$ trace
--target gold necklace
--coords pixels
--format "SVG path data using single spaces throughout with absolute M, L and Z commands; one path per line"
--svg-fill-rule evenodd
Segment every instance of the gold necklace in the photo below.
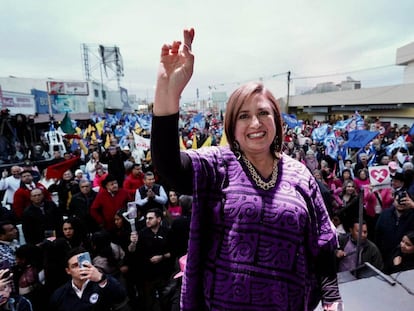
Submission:
M 268 182 L 265 182 L 262 178 L 257 172 L 250 161 L 243 155 L 242 154 L 242 159 L 244 163 L 248 169 L 251 176 L 258 187 L 264 190 L 268 190 L 274 187 L 276 183 L 276 181 L 278 174 L 278 169 L 277 164 L 278 162 L 276 158 L 274 161 L 271 178 Z

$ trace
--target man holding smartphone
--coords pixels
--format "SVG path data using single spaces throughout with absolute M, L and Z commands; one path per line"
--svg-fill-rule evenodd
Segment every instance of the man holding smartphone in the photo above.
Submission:
M 49 306 L 49 311 L 99 310 L 109 310 L 115 305 L 119 305 L 123 303 L 127 304 L 127 299 L 126 292 L 122 285 L 113 277 L 100 272 L 96 267 L 91 264 L 89 255 L 82 247 L 71 249 L 67 257 L 67 265 L 66 270 L 67 274 L 71 276 L 71 280 L 56 290 L 52 295 Z

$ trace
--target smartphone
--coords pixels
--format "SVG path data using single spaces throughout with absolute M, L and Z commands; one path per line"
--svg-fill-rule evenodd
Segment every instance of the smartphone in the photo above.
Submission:
M 91 258 L 89 252 L 86 252 L 79 254 L 77 258 L 78 258 L 78 264 L 80 268 L 81 268 L 85 267 L 82 265 L 86 262 L 90 264 L 92 263 Z
M 398 196 L 398 202 L 401 206 L 402 202 L 402 199 L 406 197 L 407 194 L 406 191 L 401 191 Z

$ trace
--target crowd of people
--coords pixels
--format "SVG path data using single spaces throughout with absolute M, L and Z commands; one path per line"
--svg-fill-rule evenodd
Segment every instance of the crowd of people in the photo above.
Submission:
M 78 161 L 69 169 L 65 169 L 59 178 L 46 178 L 46 170 L 39 172 L 35 163 L 24 163 L 24 167 L 15 165 L 2 173 L 0 184 L 5 200 L 1 207 L 0 226 L 0 243 L 1 275 L 8 276 L 3 278 L 4 288 L 10 289 L 9 295 L 15 302 L 19 299 L 31 305 L 32 310 L 85 310 L 99 306 L 99 310 L 178 310 L 179 296 L 173 299 L 173 292 L 166 293 L 165 289 L 169 283 L 176 283 L 172 276 L 178 271 L 178 258 L 186 254 L 192 201 L 190 196 L 181 195 L 175 190 L 159 183 L 160 179 L 151 165 L 144 166 L 140 163 L 126 163 L 129 159 L 114 140 L 112 146 L 95 151 L 91 146 L 90 159 L 84 162 Z M 86 252 L 90 253 L 91 261 L 82 269 L 75 260 L 79 255 Z M 127 216 L 131 207 L 135 208 L 136 213 L 132 218 Z M 87 167 L 92 167 L 95 174 L 87 174 Z M 64 156 L 56 164 L 65 163 Z M 71 287 L 76 288 L 75 292 L 71 292 Z M 54 154 L 59 159 L 59 151 Z
M 123 141 L 131 142 L 121 146 L 119 137 L 112 135 L 108 147 L 92 142 L 83 149 L 71 150 L 67 139 L 68 152 L 54 151 L 49 167 L 71 161 L 72 165 L 62 171 L 58 178 L 48 178 L 47 167 L 40 167 L 29 159 L 2 172 L 0 189 L 4 194 L 0 214 L 0 310 L 65 310 L 245 310 L 313 310 L 321 300 L 324 310 L 338 310 L 342 301 L 338 290 L 337 273 L 357 270 L 366 262 L 389 274 L 414 268 L 414 160 L 411 156 L 414 150 L 407 127 L 393 127 L 361 148 L 348 149 L 334 158 L 325 151 L 326 146 L 311 139 L 312 128 L 307 123 L 301 138 L 283 123 L 278 105 L 272 94 L 261 83 L 251 83 L 238 88 L 229 99 L 224 121 L 224 135 L 217 135 L 223 123 L 209 113 L 204 129 L 191 129 L 179 116 L 179 96 L 191 77 L 194 59 L 191 49 L 195 30 L 184 30 L 184 45 L 179 41 L 163 46 L 152 120 L 151 149 L 144 153 L 133 144 L 132 128 Z M 370 182 L 369 167 L 387 167 L 392 183 L 378 188 Z M 196 149 L 191 145 L 196 134 L 199 147 L 211 133 L 215 135 L 209 145 L 216 147 Z M 407 145 L 388 151 L 387 147 L 401 135 Z M 220 146 L 221 137 L 226 137 L 227 147 Z M 91 257 L 85 262 L 80 261 L 86 253 Z

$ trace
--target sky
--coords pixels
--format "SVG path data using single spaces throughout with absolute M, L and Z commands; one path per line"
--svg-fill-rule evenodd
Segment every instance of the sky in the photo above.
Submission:
M 213 92 L 230 92 L 244 82 L 262 80 L 279 98 L 287 95 L 287 71 L 291 72 L 291 95 L 297 90 L 314 86 L 318 83 L 329 81 L 340 83 L 348 76 L 361 81 L 363 87 L 390 85 L 402 83 L 403 67 L 395 65 L 396 52 L 398 48 L 414 41 L 414 2 L 410 0 L 350 0 L 346 1 L 328 0 L 159 0 L 61 0 L 57 1 L 39 0 L 0 0 L 0 77 L 12 76 L 30 78 L 85 79 L 81 51 L 82 44 L 86 44 L 90 52 L 91 76 L 100 81 L 99 61 L 96 50 L 99 45 L 119 47 L 125 70 L 120 84 L 138 98 L 152 100 L 154 91 L 160 52 L 162 44 L 182 39 L 183 28 L 194 27 L 196 33 L 193 45 L 195 57 L 195 69 L 192 79 L 183 94 L 183 100 L 190 101 L 197 99 L 197 88 L 200 100 L 211 98 Z M 110 72 L 107 78 L 103 73 L 103 80 L 115 86 L 114 74 Z

